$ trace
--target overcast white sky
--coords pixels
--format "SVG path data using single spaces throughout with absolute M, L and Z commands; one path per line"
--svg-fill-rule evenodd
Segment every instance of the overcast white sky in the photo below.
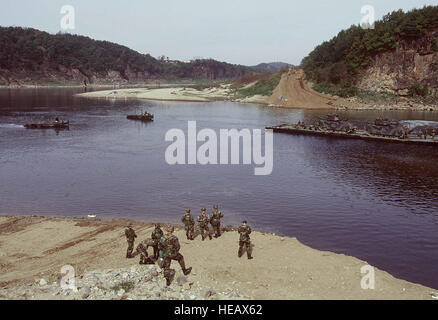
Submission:
M 76 12 L 76 29 L 70 33 L 85 35 L 98 40 L 106 40 L 127 46 L 142 53 L 149 53 L 155 57 L 162 55 L 168 56 L 172 59 L 186 60 L 195 57 L 209 57 L 222 61 L 247 65 L 253 65 L 263 62 L 280 61 L 297 64 L 318 44 L 335 36 L 340 30 L 362 21 L 361 6 L 370 5 L 375 7 L 376 19 L 393 10 L 419 8 L 425 5 L 437 5 L 438 1 L 412 0 L 247 0 L 124 0 L 1 0 L 0 25 L 30 27 L 53 33 L 60 31 L 61 7 L 65 5 L 72 5 Z

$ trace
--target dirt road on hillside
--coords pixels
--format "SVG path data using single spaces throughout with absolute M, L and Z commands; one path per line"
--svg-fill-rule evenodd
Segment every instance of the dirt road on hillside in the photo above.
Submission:
M 280 83 L 274 91 L 272 96 L 268 100 L 269 103 L 277 106 L 292 108 L 315 109 L 329 109 L 342 106 L 350 106 L 351 102 L 341 98 L 334 97 L 316 92 L 309 85 L 307 81 L 303 69 L 290 69 L 289 72 L 283 74 Z

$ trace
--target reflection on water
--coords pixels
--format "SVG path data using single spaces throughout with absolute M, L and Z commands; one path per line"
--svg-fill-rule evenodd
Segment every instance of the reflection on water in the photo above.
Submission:
M 168 144 L 164 140 L 165 133 L 172 128 L 187 130 L 187 120 L 197 120 L 198 129 L 262 128 L 269 125 L 306 120 L 325 115 L 324 111 L 288 110 L 223 102 L 209 103 L 176 103 L 127 100 L 89 100 L 72 96 L 83 89 L 28 89 L 23 90 L 0 90 L 0 212 L 8 214 L 22 213 L 48 215 L 81 216 L 96 214 L 102 217 L 127 217 L 139 219 L 178 222 L 186 207 L 191 207 L 195 214 L 204 206 L 210 208 L 219 202 L 226 216 L 225 224 L 238 224 L 244 217 L 256 228 L 296 237 L 315 248 L 353 255 L 405 279 L 438 288 L 438 281 L 435 272 L 438 261 L 438 235 L 437 231 L 438 151 L 435 146 L 420 146 L 318 137 L 274 134 L 274 170 L 272 176 L 254 176 L 253 166 L 168 166 L 163 159 Z M 438 121 L 438 113 L 424 112 L 338 112 L 344 117 L 367 120 L 383 116 L 388 118 Z M 50 120 L 57 116 L 71 121 L 71 130 L 57 133 L 53 131 L 26 130 L 21 126 L 26 122 Z M 146 110 L 155 114 L 155 122 L 145 124 L 126 120 L 126 114 L 137 113 Z

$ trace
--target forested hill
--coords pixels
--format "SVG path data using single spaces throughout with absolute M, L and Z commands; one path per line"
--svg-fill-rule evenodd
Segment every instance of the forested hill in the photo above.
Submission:
M 272 62 L 270 63 L 261 63 L 257 65 L 252 67 L 252 68 L 254 71 L 263 73 L 268 72 L 272 72 L 270 73 L 276 72 L 283 68 L 290 67 L 295 67 L 292 65 L 287 63 L 281 62 Z
M 105 41 L 97 41 L 87 37 L 68 34 L 58 34 L 54 35 L 31 28 L 7 27 L 0 27 L 0 84 L 35 84 L 58 83 L 106 83 L 145 82 L 156 79 L 204 79 L 213 80 L 239 77 L 251 71 L 249 67 L 230 64 L 209 59 L 196 60 L 189 63 L 154 58 L 148 54 L 141 54 L 124 46 Z
M 397 94 L 425 94 L 438 88 L 438 6 L 426 6 L 421 9 L 415 9 L 406 13 L 401 10 L 395 11 L 384 16 L 382 20 L 376 21 L 374 29 L 365 29 L 355 25 L 338 33 L 334 38 L 316 47 L 302 62 L 307 78 L 316 82 L 316 89 L 345 96 L 354 95 L 359 89 L 368 90 L 385 90 Z

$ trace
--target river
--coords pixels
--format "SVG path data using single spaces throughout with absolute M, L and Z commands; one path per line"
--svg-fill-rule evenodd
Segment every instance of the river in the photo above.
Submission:
M 164 138 L 168 129 L 177 128 L 187 131 L 187 121 L 196 119 L 198 128 L 225 129 L 259 128 L 321 116 L 327 111 L 293 109 L 289 110 L 228 102 L 199 103 L 101 99 L 97 100 L 75 97 L 75 93 L 84 92 L 82 88 L 61 88 L 57 89 L 0 89 L 0 214 L 29 214 L 57 216 L 85 216 L 92 213 L 102 218 L 131 218 L 141 220 L 179 223 L 187 207 L 197 216 L 203 206 L 210 211 L 217 202 L 225 216 L 223 224 L 237 224 L 245 218 L 253 228 L 293 237 L 314 248 L 355 256 L 400 278 L 438 289 L 438 147 L 423 146 L 281 134 L 274 134 L 272 175 L 255 177 L 252 165 L 167 165 L 164 155 L 169 144 Z M 438 112 L 405 112 L 349 111 L 339 115 L 357 119 L 373 119 L 381 116 L 397 119 L 438 121 Z M 24 129 L 23 123 L 53 119 L 55 115 L 71 121 L 71 130 L 56 132 Z M 126 120 L 126 115 L 145 110 L 155 114 L 155 122 L 145 124 Z

